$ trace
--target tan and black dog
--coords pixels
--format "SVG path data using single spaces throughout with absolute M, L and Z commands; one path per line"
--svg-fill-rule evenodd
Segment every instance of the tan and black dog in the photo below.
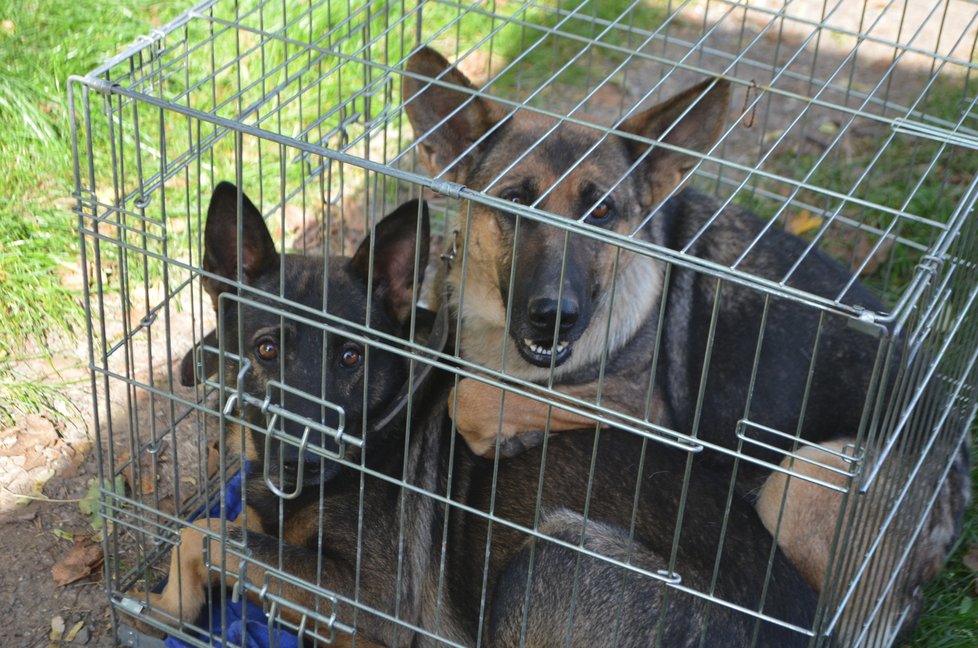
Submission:
M 747 500 L 727 497 L 725 481 L 686 452 L 615 430 L 568 432 L 550 442 L 544 471 L 542 448 L 534 448 L 496 466 L 455 441 L 446 403 L 454 378 L 435 368 L 409 394 L 414 404 L 390 414 L 408 380 L 409 360 L 388 347 L 405 336 L 414 294 L 413 267 L 423 267 L 428 245 L 427 209 L 412 201 L 381 221 L 352 258 L 324 260 L 277 254 L 258 210 L 230 184 L 221 184 L 212 198 L 205 232 L 207 288 L 218 304 L 225 299 L 221 343 L 250 364 L 244 387 L 255 403 L 269 403 L 334 427 L 328 414 L 294 400 L 307 393 L 310 404 L 326 398 L 345 411 L 347 434 L 363 439 L 362 449 L 340 450 L 328 435 L 310 442 L 305 452 L 265 454 L 265 415 L 258 405 L 239 407 L 238 416 L 253 424 L 254 466 L 246 477 L 247 533 L 232 524 L 231 539 L 245 542 L 248 580 L 260 588 L 266 573 L 259 565 L 271 565 L 338 594 L 337 621 L 355 628 L 359 645 L 444 645 L 438 640 L 497 646 L 806 646 L 810 638 L 750 612 L 805 629 L 814 624 L 815 594 L 775 545 Z M 173 552 L 168 582 L 161 594 L 148 595 L 151 613 L 195 618 L 220 571 L 206 569 L 203 546 L 216 564 L 230 545 L 217 541 L 218 520 L 202 520 L 182 532 L 180 550 Z M 308 588 L 284 586 L 284 598 L 306 610 L 323 608 Z M 288 492 L 302 485 L 294 499 L 278 497 L 265 483 L 260 469 L 267 461 Z M 247 300 L 237 303 L 222 278 L 237 277 L 239 248 Z M 326 333 L 320 323 L 324 306 L 338 329 Z M 368 343 L 351 333 L 369 317 Z M 228 553 L 228 573 L 237 574 L 241 564 Z M 284 433 L 301 437 L 304 429 L 285 426 Z M 727 603 L 718 604 L 694 592 L 707 592 Z M 342 461 L 324 457 L 322 450 L 341 453 Z M 243 236 L 235 236 L 239 203 Z M 287 384 L 286 395 L 269 384 Z
M 467 202 L 456 223 L 461 258 L 443 278 L 458 323 L 461 354 L 482 366 L 662 425 L 711 445 L 738 450 L 774 466 L 783 460 L 797 472 L 820 472 L 819 466 L 783 458 L 799 439 L 840 448 L 863 429 L 872 412 L 875 367 L 900 356 L 899 345 L 884 345 L 851 324 L 851 319 L 677 264 L 670 264 L 515 213 L 506 204 L 529 206 L 684 255 L 705 267 L 733 267 L 766 281 L 877 312 L 884 307 L 842 267 L 801 240 L 741 209 L 682 185 L 699 158 L 710 151 L 725 128 L 730 92 L 729 82 L 715 77 L 617 124 L 613 133 L 495 102 L 480 94 L 467 78 L 438 53 L 424 46 L 407 59 L 403 84 L 404 107 L 415 131 L 417 151 L 432 175 L 498 199 L 494 204 Z M 758 498 L 758 512 L 815 589 L 825 584 L 842 498 L 833 490 L 780 481 L 760 490 L 771 471 L 756 463 L 740 462 L 737 479 L 741 494 Z M 501 417 L 501 392 L 469 379 L 460 382 L 455 423 L 478 454 L 512 454 L 541 439 L 539 431 L 583 428 L 587 418 L 509 393 Z M 943 449 L 957 458 L 901 583 L 897 599 L 918 597 L 917 587 L 936 573 L 958 533 L 970 491 L 967 449 Z M 894 626 L 904 620 L 903 602 L 886 608 Z M 849 466 L 840 453 L 827 462 L 845 473 Z M 800 453 L 809 459 L 822 454 L 814 445 Z M 892 638 L 895 626 L 878 632 Z

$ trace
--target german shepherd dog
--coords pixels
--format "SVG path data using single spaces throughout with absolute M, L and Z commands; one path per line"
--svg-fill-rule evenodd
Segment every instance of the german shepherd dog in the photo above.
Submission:
M 880 360 L 880 346 L 843 316 L 817 310 L 676 264 L 670 264 L 516 214 L 507 204 L 528 206 L 725 267 L 734 266 L 754 276 L 829 298 L 876 313 L 885 309 L 848 271 L 795 236 L 768 225 L 751 213 L 683 185 L 698 159 L 681 151 L 708 154 L 723 131 L 731 91 L 729 81 L 714 77 L 618 124 L 612 134 L 524 109 L 513 110 L 478 94 L 470 81 L 438 53 L 424 46 L 408 57 L 403 84 L 404 106 L 415 133 L 418 155 L 432 175 L 498 199 L 493 205 L 471 200 L 455 227 L 466 263 L 456 263 L 443 279 L 458 324 L 461 355 L 481 365 L 641 419 L 651 420 L 708 444 L 742 451 L 772 465 L 817 474 L 811 459 L 847 471 L 842 450 L 864 425 L 874 365 Z M 755 499 L 761 517 L 814 589 L 825 583 L 842 497 L 835 491 L 780 477 L 768 484 L 769 468 L 754 462 L 740 462 L 736 479 L 741 494 Z M 593 427 L 593 420 L 509 392 L 501 408 L 501 391 L 473 380 L 462 380 L 458 388 L 455 424 L 476 454 L 512 454 L 541 439 L 540 432 Z M 938 571 L 958 533 L 970 490 L 967 447 L 947 449 L 957 458 L 909 566 L 907 597 Z M 794 448 L 804 460 L 784 456 Z
M 216 302 L 226 300 L 219 336 L 227 349 L 242 348 L 250 367 L 244 388 L 258 400 L 279 392 L 277 383 L 343 407 L 349 431 L 362 430 L 362 448 L 340 449 L 332 438 L 321 438 L 296 452 L 267 455 L 263 431 L 252 431 L 253 471 L 246 475 L 247 529 L 229 524 L 231 539 L 246 540 L 248 581 L 263 584 L 268 564 L 338 593 L 337 620 L 354 627 L 360 645 L 441 645 L 440 640 L 496 646 L 533 645 L 804 646 L 810 638 L 781 624 L 810 628 L 815 613 L 815 594 L 775 545 L 747 500 L 726 498 L 725 483 L 686 452 L 615 430 L 569 432 L 551 440 L 545 457 L 540 446 L 499 464 L 476 455 L 456 440 L 446 404 L 454 376 L 435 367 L 409 394 L 414 404 L 389 417 L 390 405 L 408 382 L 409 359 L 344 332 L 324 332 L 314 313 L 322 311 L 356 324 L 370 323 L 371 335 L 406 336 L 416 284 L 412 267 L 424 267 L 428 246 L 427 207 L 413 200 L 384 218 L 351 258 L 316 259 L 277 253 L 258 210 L 229 183 L 214 190 L 205 230 L 205 286 Z M 206 568 L 204 556 L 227 560 L 228 574 L 237 574 L 242 565 L 217 538 L 218 520 L 202 520 L 182 531 L 180 551 L 173 551 L 168 582 L 160 594 L 147 595 L 154 611 L 195 618 L 220 573 Z M 288 491 L 302 485 L 293 499 L 281 499 L 266 484 L 259 470 L 268 461 Z M 241 266 L 245 286 L 261 291 L 242 303 L 222 297 Z M 318 609 L 314 593 L 286 584 L 282 595 L 307 611 Z M 237 413 L 256 428 L 265 428 L 262 408 L 248 405 Z M 286 397 L 286 407 L 335 426 L 322 414 Z M 728 605 L 711 603 L 693 590 L 721 597 Z M 305 431 L 285 426 L 284 432 L 297 438 Z M 242 232 L 234 234 L 240 203 Z

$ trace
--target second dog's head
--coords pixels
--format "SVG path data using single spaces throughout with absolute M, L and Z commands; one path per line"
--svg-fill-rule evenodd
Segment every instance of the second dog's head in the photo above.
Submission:
M 414 309 L 414 267 L 425 268 L 429 245 L 428 206 L 415 200 L 404 204 L 380 221 L 352 257 L 318 257 L 278 253 L 260 212 L 234 185 L 225 182 L 217 185 L 210 202 L 205 229 L 204 286 L 219 313 L 218 333 L 223 349 L 245 363 L 244 390 L 256 400 L 267 402 L 271 407 L 238 404 L 240 415 L 254 427 L 251 440 L 260 456 L 265 438 L 258 429 L 275 420 L 274 429 L 296 440 L 306 435 L 308 445 L 336 454 L 341 446 L 318 427 L 336 429 L 342 424 L 345 436 L 360 438 L 371 422 L 382 417 L 407 381 L 407 361 L 401 356 L 364 343 L 364 332 L 346 324 L 368 325 L 372 330 L 402 337 Z M 301 452 L 298 443 L 273 443 L 270 455 L 261 458 L 294 482 L 299 461 L 304 462 L 304 481 L 328 480 L 341 472 L 341 465 L 314 452 Z M 226 382 L 233 384 L 242 363 L 228 359 Z M 347 444 L 345 458 L 357 462 L 357 448 Z M 240 293 L 230 281 L 242 283 Z
M 479 94 L 469 80 L 438 53 L 424 46 L 408 58 L 403 86 L 404 105 L 417 139 L 416 149 L 431 173 L 512 204 L 531 206 L 620 235 L 649 240 L 643 224 L 655 207 L 681 185 L 699 158 L 680 151 L 708 152 L 721 133 L 729 102 L 729 82 L 712 78 L 618 124 L 619 135 L 569 121 L 562 121 L 526 108 L 512 109 Z M 663 275 L 661 264 L 590 237 L 527 218 L 517 218 L 504 207 L 472 202 L 458 226 L 467 261 L 456 265 L 448 279 L 459 307 L 462 354 L 486 366 L 500 370 L 505 355 L 505 370 L 531 380 L 544 380 L 554 366 L 557 376 L 597 364 L 607 346 L 613 354 L 656 312 Z

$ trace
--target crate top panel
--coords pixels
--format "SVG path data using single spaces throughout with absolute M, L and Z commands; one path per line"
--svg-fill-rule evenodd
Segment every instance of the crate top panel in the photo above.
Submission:
M 530 115 L 555 126 L 592 130 L 601 141 L 613 139 L 687 153 L 692 162 L 691 185 L 720 197 L 720 206 L 737 205 L 757 213 L 768 225 L 725 264 L 699 264 L 702 270 L 772 288 L 790 287 L 790 275 L 758 279 L 740 266 L 768 228 L 786 228 L 849 267 L 895 310 L 904 303 L 922 263 L 946 256 L 964 218 L 978 168 L 978 121 L 975 41 L 978 34 L 978 8 L 965 0 L 788 2 L 570 0 L 555 2 L 400 2 L 323 0 L 303 3 L 209 1 L 141 39 L 86 77 L 89 86 L 154 112 L 164 121 L 204 123 L 218 134 L 236 132 L 271 139 L 304 155 L 327 157 L 426 186 L 455 197 L 499 206 L 493 182 L 474 188 L 453 183 L 450 162 L 433 179 L 423 163 L 425 140 L 412 131 L 403 90 L 405 79 L 465 94 L 469 102 L 486 102 L 507 116 Z M 626 129 L 630 119 L 692 86 L 711 79 L 729 81 L 731 92 L 714 145 L 697 149 L 667 138 L 638 136 Z M 436 50 L 461 71 L 467 81 L 409 71 L 406 61 L 424 45 Z M 606 236 L 581 219 L 556 218 L 538 201 L 516 209 L 523 217 L 547 220 L 587 236 Z M 671 261 L 694 263 L 691 244 L 667 254 Z M 658 255 L 664 252 L 627 236 L 613 241 Z M 842 292 L 813 299 L 813 303 L 844 308 Z M 515 162 L 547 142 L 544 136 L 514 155 Z

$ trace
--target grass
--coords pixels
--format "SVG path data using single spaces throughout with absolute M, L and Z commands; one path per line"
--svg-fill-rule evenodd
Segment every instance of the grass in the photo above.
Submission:
M 77 0 L 73 2 L 0 0 L 0 127 L 5 135 L 0 140 L 0 280 L 5 290 L 0 315 L 0 402 L 21 404 L 21 409 L 45 411 L 58 396 L 52 388 L 16 381 L 7 364 L 22 355 L 21 350 L 59 336 L 80 335 L 83 316 L 78 293 L 65 278 L 77 275 L 78 241 L 73 214 L 70 137 L 68 130 L 65 80 L 69 75 L 87 72 L 112 52 L 188 7 L 190 0 Z M 507 25 L 493 37 L 493 66 L 519 58 L 520 62 L 497 82 L 498 93 L 516 97 L 553 76 L 552 59 L 570 59 L 581 50 L 580 38 L 596 37 L 594 22 L 571 17 L 559 26 L 568 36 L 540 40 L 562 20 L 562 15 L 535 5 L 519 16 L 531 26 Z M 963 563 L 963 557 L 978 544 L 978 520 L 972 506 L 961 543 L 946 572 L 928 589 L 928 609 L 909 645 L 960 648 L 978 646 L 978 598 L 974 571 Z M 869 201 L 892 205 L 901 203 L 910 179 L 923 171 L 937 145 L 912 146 L 909 141 L 896 138 L 886 159 L 875 169 L 861 196 Z M 974 172 L 974 160 L 961 156 L 942 159 L 936 182 L 923 185 L 913 196 L 906 210 L 945 218 L 963 187 L 956 179 Z M 447 23 L 454 17 L 460 17 L 434 44 L 452 53 L 458 43 L 478 43 L 500 26 L 488 16 L 439 4 L 426 9 L 425 25 Z M 810 179 L 811 184 L 845 189 L 851 185 L 860 161 L 847 160 L 847 165 L 824 163 Z M 915 259 L 898 257 L 886 275 L 868 278 L 885 297 L 893 286 L 904 285 Z M 631 9 L 627 23 L 651 28 L 665 16 L 664 2 L 639 2 Z M 277 172 L 264 178 L 258 165 L 246 165 L 244 182 L 250 194 L 277 191 Z M 610 19 L 632 4 L 626 0 L 595 1 L 581 7 L 577 15 Z M 937 86 L 926 110 L 934 115 L 953 111 L 959 89 Z M 290 28 L 298 39 L 308 32 L 325 33 L 331 16 L 320 11 Z M 585 66 L 571 65 L 557 76 L 553 88 L 588 86 Z M 399 16 L 395 14 L 364 16 L 348 24 L 347 34 L 368 25 L 376 33 Z M 350 97 L 370 79 L 334 77 L 329 92 Z M 237 79 L 229 73 L 216 80 L 214 88 L 218 103 L 238 92 Z M 772 162 L 787 169 L 808 169 L 815 158 L 791 154 Z M 212 155 L 212 177 L 232 177 L 233 163 Z M 216 41 L 216 58 L 232 58 L 238 43 L 230 38 Z M 259 94 L 284 79 L 288 71 L 272 72 L 254 92 Z M 290 165 L 287 172 L 290 185 L 302 181 L 303 165 Z M 352 104 L 368 116 L 379 114 L 382 104 Z M 180 218 L 193 211 L 194 204 L 176 205 L 170 217 Z M 908 226 L 902 235 L 927 239 L 931 233 Z M 612 29 L 602 41 L 621 46 L 621 31 Z M 617 54 L 599 48 L 596 55 L 614 64 Z M 0 425 L 11 416 L 0 404 Z M 338 117 L 324 122 L 321 131 L 336 125 Z M 818 202 L 818 197 L 805 194 L 798 198 Z M 389 57 L 402 55 L 393 44 Z M 342 46 L 351 55 L 352 39 Z M 267 57 L 274 58 L 276 45 L 271 45 Z M 151 129 L 142 135 L 151 143 Z M 511 5 L 498 3 L 501 12 Z M 101 159 L 99 169 L 110 169 Z M 139 263 L 130 263 L 140 273 Z
M 49 399 L 28 385 L 18 384 L 6 367 L 33 343 L 43 347 L 49 338 L 78 331 L 83 317 L 77 291 L 67 287 L 64 277 L 77 274 L 78 261 L 76 223 L 70 210 L 72 203 L 71 155 L 65 82 L 70 74 L 84 73 L 121 46 L 177 12 L 182 3 L 139 0 L 80 0 L 73 2 L 0 0 L 0 101 L 0 176 L 3 180 L 0 197 L 0 278 L 5 290 L 0 309 L 0 402 L 18 403 L 21 410 L 43 410 Z M 12 414 L 0 405 L 0 424 Z
M 764 168 L 821 189 L 853 197 L 871 205 L 895 209 L 942 224 L 947 222 L 978 169 L 977 157 L 930 140 L 886 133 L 860 136 L 849 133 L 845 153 L 839 144 L 828 154 L 790 147 L 774 154 Z M 854 220 L 862 226 L 888 232 L 893 236 L 929 246 L 935 242 L 939 229 L 931 224 L 895 216 L 883 210 L 840 201 L 821 192 L 807 189 L 789 193 L 786 186 L 770 180 L 761 180 L 756 185 L 774 194 L 789 196 L 792 204 L 779 213 L 779 218 L 791 218 L 800 211 L 799 204 L 809 205 L 826 214 L 838 213 Z M 910 246 L 896 243 L 881 266 L 863 275 L 862 282 L 878 293 L 884 303 L 892 305 L 903 292 L 913 275 L 923 253 Z M 968 95 L 958 79 L 937 79 L 919 108 L 928 115 L 949 124 L 961 119 L 962 99 Z M 820 236 L 820 247 L 836 256 L 844 263 L 858 263 L 868 250 L 854 249 L 850 243 L 857 235 L 851 227 L 834 225 L 825 229 L 813 228 L 806 237 Z M 781 202 L 759 197 L 751 192 L 740 192 L 735 201 L 764 216 L 771 217 L 782 208 Z M 879 240 L 879 235 L 868 234 L 866 249 Z M 873 158 L 882 147 L 882 156 Z

